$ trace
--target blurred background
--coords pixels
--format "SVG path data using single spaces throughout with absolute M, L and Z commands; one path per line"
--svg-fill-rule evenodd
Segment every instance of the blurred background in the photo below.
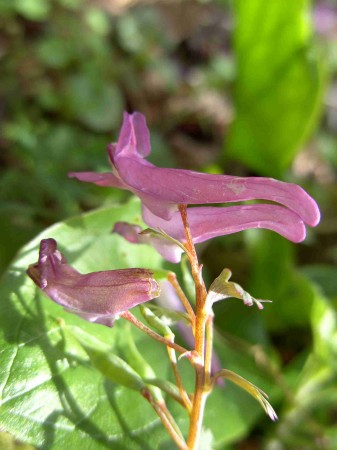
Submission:
M 107 143 L 116 140 L 123 112 L 137 110 L 145 114 L 151 131 L 152 151 L 150 160 L 160 166 L 177 167 L 242 176 L 256 175 L 269 176 L 300 184 L 318 201 L 323 218 L 317 229 L 309 230 L 306 242 L 296 246 L 269 232 L 255 230 L 214 240 L 200 249 L 201 257 L 207 269 L 206 275 L 210 281 L 226 266 L 233 270 L 233 278 L 258 298 L 271 298 L 275 302 L 262 314 L 230 303 L 216 307 L 216 318 L 220 336 L 252 360 L 275 385 L 273 401 L 281 420 L 274 426 L 261 413 L 232 437 L 225 449 L 337 449 L 337 330 L 336 321 L 337 287 L 337 7 L 336 1 L 223 0 L 0 0 L 0 52 L 1 68 L 0 101 L 1 134 L 0 139 L 0 272 L 4 271 L 18 249 L 44 228 L 71 215 L 126 198 L 127 194 L 67 179 L 67 171 L 107 171 L 108 165 L 105 149 Z

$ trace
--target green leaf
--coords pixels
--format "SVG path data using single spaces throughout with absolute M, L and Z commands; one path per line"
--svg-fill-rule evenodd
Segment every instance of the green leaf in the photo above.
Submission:
M 299 148 L 313 128 L 317 120 L 323 92 L 323 81 L 322 70 L 312 43 L 311 4 L 310 0 L 301 0 L 286 2 L 282 0 L 238 0 L 233 3 L 236 22 L 234 37 L 234 47 L 237 64 L 237 76 L 234 95 L 235 118 L 230 131 L 227 150 L 231 156 L 236 158 L 258 172 L 278 177 L 288 167 Z
M 251 266 L 250 270 L 251 278 L 248 288 L 252 295 L 268 298 L 273 301 L 272 306 L 264 309 L 263 314 L 266 324 L 268 328 L 278 332 L 286 329 L 309 326 L 310 320 L 310 311 L 314 295 L 313 289 L 311 284 L 300 272 L 296 267 L 294 255 L 294 245 L 275 233 L 258 230 L 250 230 L 245 234 L 251 262 Z
M 260 403 L 262 407 L 265 411 L 268 416 L 274 421 L 277 419 L 277 415 L 270 404 L 267 400 L 268 396 L 259 388 L 244 378 L 234 372 L 227 369 L 222 369 L 214 375 L 214 379 L 225 378 L 231 381 L 239 386 L 247 392 Z
M 161 335 L 167 338 L 173 338 L 174 334 L 168 326 L 166 322 L 153 313 L 151 309 L 143 305 L 139 305 L 141 313 L 144 318 L 148 324 L 152 327 Z
M 229 269 L 224 269 L 221 273 L 213 282 L 210 287 L 206 300 L 209 308 L 211 309 L 214 302 L 215 302 L 229 298 L 236 298 L 242 300 L 245 305 L 251 306 L 255 303 L 259 309 L 263 309 L 262 302 L 271 302 L 268 300 L 260 300 L 253 297 L 247 292 L 238 284 L 234 282 L 228 282 L 232 274 Z
M 140 376 L 144 380 L 148 378 L 156 378 L 156 373 L 140 352 L 135 344 L 131 329 L 131 325 L 129 323 L 124 330 L 125 331 L 122 337 L 119 341 L 119 346 L 124 358 L 130 365 Z M 154 399 L 159 402 L 163 401 L 163 398 L 160 389 L 155 388 L 151 388 L 151 392 Z
M 93 366 L 99 371 L 108 379 L 116 383 L 126 387 L 140 392 L 145 388 L 145 384 L 142 379 L 135 370 L 122 359 L 110 351 L 110 348 L 105 344 L 91 335 L 85 332 L 80 328 L 75 326 L 68 329 L 74 336 L 85 350 L 88 355 Z

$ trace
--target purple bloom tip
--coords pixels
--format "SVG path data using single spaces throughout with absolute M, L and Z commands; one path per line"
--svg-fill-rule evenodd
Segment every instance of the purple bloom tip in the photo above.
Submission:
M 29 266 L 27 273 L 31 278 L 52 300 L 61 305 L 69 312 L 76 314 L 88 321 L 102 324 L 111 327 L 116 317 L 135 306 L 150 300 L 159 296 L 160 290 L 151 270 L 141 269 L 129 269 L 105 271 L 82 274 L 67 264 L 66 258 L 59 252 L 55 239 L 46 239 L 41 241 L 38 262 Z

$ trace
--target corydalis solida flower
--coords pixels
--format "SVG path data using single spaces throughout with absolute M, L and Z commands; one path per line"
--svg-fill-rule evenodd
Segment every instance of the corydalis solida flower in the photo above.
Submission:
M 151 271 L 144 269 L 128 269 L 104 271 L 82 274 L 67 264 L 67 260 L 58 250 L 56 241 L 52 239 L 41 240 L 38 263 L 29 266 L 27 273 L 38 286 L 54 301 L 63 307 L 67 311 L 75 314 L 91 322 L 95 322 L 108 326 L 112 326 L 116 317 L 137 305 L 148 301 L 159 296 L 159 287 Z
M 248 205 L 225 207 L 199 207 L 189 208 L 188 214 L 193 236 L 197 243 L 218 235 L 232 233 L 249 228 L 269 228 L 298 243 L 305 238 L 305 225 L 316 226 L 321 217 L 316 203 L 300 186 L 262 177 L 251 177 L 247 178 L 224 175 L 214 175 L 179 169 L 160 168 L 153 165 L 144 159 L 151 152 L 149 132 L 143 115 L 137 112 L 132 114 L 125 113 L 122 126 L 117 144 L 110 144 L 107 149 L 113 173 L 75 172 L 68 174 L 82 181 L 91 182 L 101 186 L 109 186 L 129 190 L 141 199 L 144 222 L 152 228 L 161 228 L 169 234 L 173 231 L 178 239 L 182 233 L 182 225 L 178 224 L 178 205 L 197 205 L 215 203 L 237 202 L 251 200 L 266 200 L 280 204 Z M 198 239 L 193 234 L 193 227 L 197 229 Z M 214 221 L 207 218 L 210 213 L 214 216 Z
M 228 207 L 200 207 L 188 208 L 187 213 L 190 229 L 194 244 L 200 243 L 212 238 L 254 228 L 263 228 L 272 230 L 294 242 L 301 242 L 305 237 L 305 225 L 298 215 L 290 210 L 278 205 L 257 204 Z M 142 231 L 140 226 L 117 222 L 114 227 L 113 231 L 121 235 L 130 242 L 137 243 L 146 243 L 151 245 L 168 261 L 175 263 L 181 260 L 182 249 L 165 239 L 145 234 L 138 234 Z M 179 212 L 174 212 L 169 222 L 153 214 L 149 209 L 143 209 L 143 220 L 149 227 L 162 230 L 174 239 L 181 242 L 185 241 L 185 233 Z

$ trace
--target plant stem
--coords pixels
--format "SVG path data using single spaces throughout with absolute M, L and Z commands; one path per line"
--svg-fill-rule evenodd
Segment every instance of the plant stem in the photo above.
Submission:
M 206 339 L 205 360 L 205 373 L 206 379 L 205 381 L 207 386 L 210 386 L 211 382 L 210 383 L 211 377 L 212 353 L 213 353 L 213 315 L 209 314 L 206 324 Z
M 191 412 L 192 404 L 190 399 L 183 385 L 183 383 L 178 369 L 176 356 L 175 352 L 172 348 L 168 347 L 167 348 L 168 354 L 170 359 L 177 386 L 178 388 L 185 407 L 189 413 Z
M 209 392 L 204 391 L 205 379 L 205 373 L 202 366 L 196 369 L 196 374 L 195 391 L 193 399 L 192 409 L 190 417 L 190 426 L 189 430 L 187 443 L 188 449 L 193 450 L 197 450 L 199 447 L 200 436 L 202 428 L 203 418 L 206 400 Z
M 179 435 L 185 446 L 184 448 L 187 448 L 187 446 L 183 435 L 181 431 L 170 412 L 167 407 L 165 403 L 166 402 L 158 402 L 158 404 L 159 406 L 170 422 L 178 435 Z
M 190 303 L 182 289 L 178 281 L 175 273 L 170 273 L 167 278 L 170 283 L 174 288 L 178 295 L 186 310 L 189 315 L 191 322 L 193 331 L 194 333 L 195 321 L 195 314 L 193 309 Z
M 158 341 L 166 346 L 171 348 L 183 354 L 185 352 L 187 356 L 190 352 L 187 349 L 163 337 L 145 325 L 140 321 L 131 313 L 127 311 L 121 314 L 121 316 L 130 322 L 143 332 L 150 336 L 152 338 Z
M 192 275 L 195 285 L 196 298 L 195 341 L 195 350 L 199 356 L 198 360 L 194 360 L 195 374 L 195 387 L 190 418 L 190 424 L 187 443 L 189 450 L 197 450 L 199 446 L 201 432 L 206 401 L 211 389 L 210 380 L 210 370 L 213 339 L 213 314 L 206 310 L 206 305 L 207 291 L 202 276 L 202 265 L 199 264 L 189 226 L 186 205 L 179 205 L 179 209 L 182 219 L 184 227 L 186 239 L 186 252 L 191 268 Z
M 172 439 L 180 450 L 188 450 L 186 443 L 177 425 L 172 416 L 167 409 L 165 405 L 160 404 L 155 401 L 152 396 L 150 391 L 147 389 L 142 392 L 142 396 L 148 401 L 155 411 L 159 417 L 163 425 L 169 434 Z

